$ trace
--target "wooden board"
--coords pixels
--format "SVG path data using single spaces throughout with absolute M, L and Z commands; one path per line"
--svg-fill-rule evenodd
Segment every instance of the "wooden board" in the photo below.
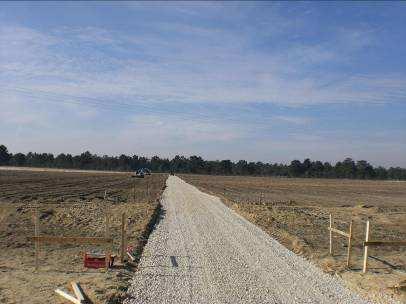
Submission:
M 329 228 L 330 231 L 341 235 L 345 237 L 349 238 L 349 234 L 340 230 L 333 228 Z
M 113 239 L 112 238 L 96 237 L 69 237 L 47 236 L 35 236 L 33 237 L 29 237 L 30 240 L 36 241 L 40 243 L 55 244 L 90 244 L 94 245 L 101 244 L 112 243 Z
M 83 292 L 80 285 L 76 282 L 71 282 L 71 285 L 76 297 L 79 301 L 80 303 L 84 303 L 85 299 Z
M 56 289 L 55 292 L 67 300 L 76 304 L 81 304 L 80 300 L 79 300 L 65 292 L 60 289 Z
M 406 241 L 367 241 L 363 242 L 364 247 L 365 246 L 406 246 Z

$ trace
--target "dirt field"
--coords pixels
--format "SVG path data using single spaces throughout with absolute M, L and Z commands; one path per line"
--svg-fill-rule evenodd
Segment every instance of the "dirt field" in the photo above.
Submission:
M 396 299 L 406 303 L 406 287 L 394 287 L 406 285 L 406 247 L 369 248 L 369 270 L 367 274 L 362 274 L 362 242 L 365 237 L 365 223 L 368 218 L 371 223 L 371 233 L 370 240 L 406 240 L 406 182 L 311 179 L 297 179 L 250 177 L 236 177 L 189 175 L 181 175 L 183 179 L 197 186 L 204 191 L 220 196 L 226 204 L 276 238 L 289 249 L 312 260 L 326 271 L 343 277 L 350 288 L 379 302 L 379 294 L 388 294 Z M 346 239 L 338 235 L 334 235 L 333 257 L 329 255 L 329 234 L 328 229 L 330 212 L 333 216 L 334 226 L 342 230 L 348 231 L 349 221 L 353 218 L 354 246 L 351 269 L 346 269 L 346 256 L 347 246 Z
M 113 252 L 117 254 L 119 249 L 121 214 L 125 212 L 128 225 L 128 243 L 136 248 L 139 255 L 153 222 L 159 217 L 158 198 L 163 190 L 166 178 L 165 174 L 154 174 L 143 179 L 133 178 L 128 174 L 81 172 L 42 171 L 0 170 L 0 303 L 65 303 L 53 290 L 59 287 L 67 289 L 70 281 L 75 280 L 80 282 L 86 292 L 94 303 L 117 303 L 125 290 L 136 266 L 129 264 L 124 266 L 116 262 L 116 267 L 108 271 L 84 268 L 82 253 L 91 249 L 104 249 L 99 246 L 41 245 L 40 258 L 40 268 L 38 272 L 34 272 L 34 244 L 26 238 L 34 234 L 33 211 L 38 207 L 40 216 L 40 234 L 60 236 L 104 236 L 106 211 L 109 215 L 111 235 L 114 239 Z

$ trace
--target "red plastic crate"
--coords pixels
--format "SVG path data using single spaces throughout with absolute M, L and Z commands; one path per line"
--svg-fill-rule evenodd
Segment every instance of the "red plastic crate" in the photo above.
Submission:
M 104 268 L 106 267 L 105 262 L 105 254 L 99 254 L 89 253 L 85 253 L 84 256 L 84 267 L 89 268 L 93 268 L 97 269 L 100 268 Z M 110 254 L 109 267 L 112 267 L 113 265 L 115 256 Z

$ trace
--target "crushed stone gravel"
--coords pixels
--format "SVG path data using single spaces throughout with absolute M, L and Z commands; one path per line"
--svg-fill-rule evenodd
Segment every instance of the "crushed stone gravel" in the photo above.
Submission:
M 344 303 L 353 304 L 370 303 L 348 290 L 340 279 L 324 273 L 313 264 L 290 251 L 257 227 L 224 205 L 219 198 L 206 194 L 175 176 L 170 176 L 167 181 L 167 187 L 162 198 L 163 212 L 162 219 L 151 235 L 145 248 L 137 271 L 130 286 L 125 304 L 154 303 L 264 303 Z

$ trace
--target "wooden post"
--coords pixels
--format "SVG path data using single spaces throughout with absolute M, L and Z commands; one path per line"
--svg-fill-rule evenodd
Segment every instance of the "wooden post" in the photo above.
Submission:
M 121 263 L 124 263 L 125 259 L 126 238 L 125 221 L 125 213 L 122 213 L 121 224 L 121 244 L 120 257 Z
M 106 246 L 105 258 L 106 270 L 107 271 L 109 267 L 110 259 L 110 250 L 111 244 L 107 243 Z M 110 237 L 109 216 L 108 212 L 106 212 L 105 221 L 105 238 L 109 238 Z
M 133 203 L 135 203 L 135 196 L 136 198 L 135 191 L 135 185 L 133 188 Z
M 329 229 L 330 227 L 329 232 L 329 252 L 331 256 L 332 254 L 332 229 L 331 231 L 332 227 L 332 216 L 330 213 L 329 218 Z
M 130 225 L 131 223 L 131 218 L 127 218 L 126 225 L 125 229 L 126 228 L 125 232 L 126 236 L 126 243 L 127 241 L 129 236 L 131 237 Z
M 39 211 L 37 207 L 34 212 L 34 234 L 37 238 L 39 236 L 40 232 L 39 215 Z M 35 270 L 37 271 L 39 267 L 39 253 L 40 245 L 39 240 L 35 240 Z
M 352 229 L 353 221 L 351 218 L 349 229 L 348 245 L 347 256 L 347 267 L 350 267 L 351 254 L 352 240 Z
M 147 202 L 149 198 L 149 182 L 147 182 Z
M 107 190 L 105 190 L 104 195 L 104 200 L 106 200 L 107 196 Z
M 363 273 L 366 273 L 367 269 L 368 250 L 368 246 L 365 246 L 364 244 L 364 254 L 363 269 Z M 369 220 L 367 220 L 366 225 L 366 236 L 365 241 L 368 242 L 369 240 L 370 224 Z

